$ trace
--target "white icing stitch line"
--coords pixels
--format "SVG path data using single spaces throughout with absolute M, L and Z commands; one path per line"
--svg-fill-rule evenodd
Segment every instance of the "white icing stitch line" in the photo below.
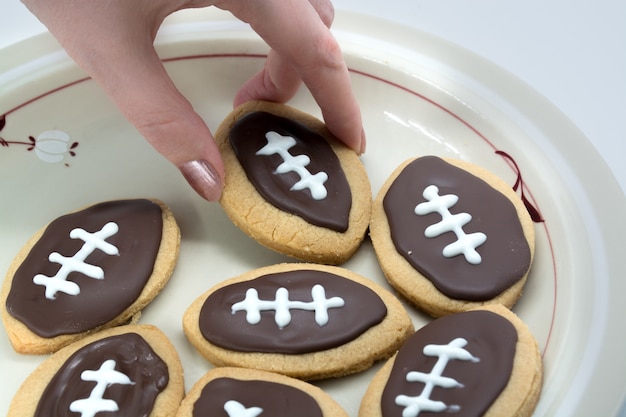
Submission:
M 324 184 L 328 179 L 328 174 L 322 171 L 315 174 L 311 174 L 306 167 L 310 162 L 310 158 L 305 155 L 292 156 L 289 152 L 290 148 L 296 145 L 296 140 L 289 136 L 283 136 L 274 131 L 266 132 L 267 144 L 255 154 L 267 156 L 275 154 L 279 154 L 282 158 L 284 162 L 279 165 L 274 173 L 278 174 L 282 174 L 290 172 L 295 172 L 302 178 L 290 189 L 298 191 L 307 188 L 310 190 L 313 199 L 318 200 L 326 199 L 327 191 Z
M 101 412 L 114 412 L 119 410 L 118 404 L 113 400 L 103 398 L 106 388 L 113 384 L 134 385 L 130 378 L 123 373 L 115 370 L 116 362 L 113 360 L 105 360 L 98 370 L 86 370 L 81 373 L 81 380 L 96 382 L 96 386 L 92 390 L 88 398 L 73 401 L 69 406 L 70 411 L 80 413 L 81 417 L 92 417 Z
M 345 303 L 341 297 L 326 298 L 324 286 L 318 284 L 314 286 L 311 291 L 313 300 L 311 302 L 293 301 L 289 300 L 289 293 L 287 289 L 282 287 L 276 291 L 274 300 L 259 300 L 257 289 L 251 288 L 246 291 L 245 299 L 232 305 L 231 310 L 233 315 L 239 311 L 246 311 L 246 319 L 249 324 L 258 324 L 261 320 L 261 311 L 275 311 L 275 322 L 279 328 L 285 328 L 291 321 L 290 309 L 297 309 L 315 312 L 315 321 L 321 327 L 327 324 L 329 319 L 328 314 L 328 309 L 343 307 Z
M 414 371 L 408 372 L 406 378 L 407 382 L 420 382 L 426 384 L 419 396 L 414 396 L 398 395 L 395 400 L 397 405 L 404 407 L 402 417 L 415 417 L 419 416 L 420 412 L 440 412 L 444 411 L 455 412 L 461 411 L 459 405 L 447 405 L 441 401 L 435 401 L 430 399 L 433 389 L 437 387 L 449 389 L 452 388 L 463 388 L 464 385 L 452 378 L 442 376 L 444 370 L 450 360 L 458 360 L 475 362 L 479 362 L 479 359 L 471 355 L 471 353 L 464 349 L 468 342 L 463 338 L 456 338 L 446 345 L 436 345 L 432 344 L 424 347 L 423 352 L 424 356 L 439 357 L 430 374 Z
M 227 413 L 229 417 L 256 417 L 260 415 L 263 411 L 263 409 L 258 407 L 245 408 L 245 406 L 238 402 L 234 400 L 229 400 L 224 405 L 224 409 Z
M 472 220 L 472 216 L 467 213 L 452 214 L 449 209 L 456 204 L 459 198 L 453 194 L 439 196 L 439 188 L 433 184 L 424 189 L 423 196 L 429 201 L 418 204 L 415 208 L 415 214 L 422 215 L 437 212 L 443 217 L 441 221 L 426 228 L 424 234 L 427 238 L 433 238 L 447 232 L 454 232 L 458 240 L 444 247 L 442 255 L 448 258 L 463 254 L 467 262 L 474 265 L 480 264 L 482 261 L 481 255 L 475 249 L 486 241 L 487 237 L 484 233 L 479 232 L 467 234 L 463 231 L 463 227 Z
M 88 264 L 83 261 L 96 249 L 99 249 L 108 255 L 119 255 L 119 249 L 105 240 L 118 232 L 119 228 L 117 224 L 113 222 L 109 222 L 103 226 L 101 230 L 94 233 L 90 233 L 80 228 L 73 229 L 70 233 L 70 238 L 75 239 L 82 239 L 84 243 L 80 250 L 72 257 L 66 257 L 56 252 L 51 253 L 48 258 L 50 262 L 59 263 L 61 267 L 54 276 L 50 277 L 40 274 L 35 275 L 32 282 L 46 287 L 45 293 L 46 299 L 54 299 L 59 291 L 73 296 L 80 294 L 80 287 L 75 283 L 67 280 L 68 275 L 72 272 L 79 272 L 91 278 L 100 280 L 104 279 L 104 271 L 100 267 Z

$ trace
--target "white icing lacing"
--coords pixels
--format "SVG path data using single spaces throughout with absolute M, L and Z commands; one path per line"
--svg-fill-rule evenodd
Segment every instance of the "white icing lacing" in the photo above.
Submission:
M 229 417 L 257 417 L 263 412 L 263 408 L 255 407 L 247 408 L 240 403 L 234 400 L 229 400 L 224 405 L 224 409 L 227 413 Z
M 261 318 L 261 311 L 275 311 L 275 321 L 279 328 L 283 328 L 291 322 L 291 309 L 297 309 L 315 312 L 315 321 L 319 326 L 323 326 L 327 324 L 329 319 L 328 314 L 328 308 L 338 308 L 344 306 L 344 300 L 340 297 L 326 298 L 324 286 L 318 284 L 312 287 L 311 294 L 313 299 L 311 302 L 295 301 L 289 300 L 289 293 L 287 289 L 282 287 L 276 291 L 274 300 L 259 300 L 258 291 L 252 287 L 246 291 L 245 299 L 232 305 L 231 310 L 234 315 L 238 311 L 246 311 L 246 319 L 249 324 L 256 324 L 260 322 Z
M 268 142 L 263 148 L 256 152 L 256 155 L 266 155 L 279 154 L 282 158 L 284 162 L 279 165 L 274 173 L 278 174 L 282 174 L 290 172 L 295 172 L 300 176 L 300 180 L 290 188 L 293 190 L 302 190 L 306 188 L 310 190 L 313 199 L 318 200 L 324 199 L 327 195 L 327 191 L 324 184 L 328 179 L 328 174 L 322 171 L 315 174 L 311 174 L 306 167 L 310 162 L 310 158 L 305 155 L 292 156 L 288 150 L 296 144 L 296 140 L 291 137 L 281 135 L 273 131 L 269 131 L 265 136 Z
M 123 373 L 115 370 L 116 363 L 115 360 L 105 360 L 98 370 L 86 370 L 81 373 L 81 380 L 96 382 L 96 386 L 92 390 L 88 398 L 76 400 L 71 403 L 69 408 L 71 412 L 80 413 L 81 417 L 94 417 L 97 413 L 104 412 L 114 412 L 119 410 L 118 404 L 113 400 L 103 398 L 106 388 L 113 384 L 134 385 L 130 378 Z
M 447 388 L 462 388 L 464 385 L 452 378 L 442 376 L 444 370 L 450 360 L 459 360 L 464 361 L 479 362 L 479 359 L 473 356 L 466 350 L 462 348 L 468 344 L 467 340 L 463 338 L 456 338 L 446 345 L 436 345 L 432 344 L 424 347 L 423 352 L 425 356 L 438 357 L 438 359 L 432 370 L 429 374 L 415 371 L 408 372 L 406 378 L 407 382 L 420 382 L 426 384 L 419 396 L 414 396 L 398 395 L 395 400 L 397 405 L 404 407 L 402 417 L 417 417 L 422 411 L 427 412 L 460 411 L 459 405 L 447 405 L 441 401 L 435 401 L 430 399 L 430 395 L 435 387 Z
M 442 218 L 441 221 L 426 228 L 424 234 L 428 238 L 436 237 L 447 232 L 454 232 L 457 238 L 455 242 L 448 244 L 443 250 L 443 256 L 448 258 L 463 254 L 467 262 L 476 265 L 481 263 L 482 259 L 476 248 L 481 245 L 486 241 L 487 237 L 484 233 L 479 232 L 467 234 L 463 231 L 463 227 L 472 220 L 472 216 L 467 213 L 452 214 L 449 209 L 456 204 L 459 198 L 453 194 L 439 196 L 439 188 L 433 184 L 424 189 L 423 196 L 429 201 L 418 204 L 414 210 L 417 215 L 424 215 L 436 212 L 440 214 Z
M 40 274 L 35 275 L 32 282 L 46 287 L 45 294 L 46 298 L 50 299 L 54 299 L 58 291 L 71 295 L 78 295 L 80 292 L 80 287 L 75 283 L 67 280 L 68 275 L 72 272 L 78 272 L 94 279 L 104 279 L 104 271 L 100 267 L 88 264 L 83 261 L 96 249 L 99 249 L 108 255 L 119 255 L 118 248 L 104 240 L 119 232 L 119 228 L 117 224 L 113 222 L 109 222 L 103 226 L 101 230 L 94 233 L 90 233 L 80 228 L 76 228 L 71 231 L 69 236 L 73 239 L 82 239 L 84 243 L 80 250 L 72 257 L 66 257 L 56 252 L 51 253 L 48 258 L 50 262 L 59 263 L 61 267 L 54 276 L 50 277 Z

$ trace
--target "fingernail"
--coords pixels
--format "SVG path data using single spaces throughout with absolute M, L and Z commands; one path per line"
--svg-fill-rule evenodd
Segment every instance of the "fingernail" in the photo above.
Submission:
M 361 154 L 365 153 L 366 147 L 366 141 L 367 143 L 365 132 L 363 129 L 361 132 L 361 141 L 360 145 L 359 154 Z
M 179 165 L 179 169 L 187 181 L 198 194 L 209 201 L 216 201 L 220 198 L 223 184 L 219 175 L 212 165 L 207 160 L 194 160 Z

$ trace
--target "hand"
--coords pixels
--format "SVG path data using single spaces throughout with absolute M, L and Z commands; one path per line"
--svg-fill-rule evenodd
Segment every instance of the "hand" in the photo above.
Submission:
M 202 119 L 177 89 L 167 74 L 153 46 L 154 38 L 165 17 L 179 9 L 213 6 L 228 10 L 247 23 L 267 42 L 271 49 L 263 69 L 243 86 L 234 100 L 235 105 L 254 99 L 282 102 L 290 100 L 303 80 L 319 105 L 328 128 L 340 139 L 361 154 L 364 150 L 365 143 L 360 112 L 352 92 L 348 72 L 339 47 L 328 29 L 333 19 L 333 9 L 329 0 L 105 0 L 23 0 L 27 7 L 43 22 L 71 56 L 108 94 L 124 115 L 157 150 L 176 166 L 199 195 L 210 201 L 219 200 L 224 179 L 224 166 L 210 131 Z

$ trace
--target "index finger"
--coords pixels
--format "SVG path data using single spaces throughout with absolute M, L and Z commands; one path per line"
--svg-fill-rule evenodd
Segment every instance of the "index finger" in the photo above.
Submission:
M 239 0 L 216 1 L 215 6 L 228 10 L 240 19 L 248 23 L 267 43 L 275 51 L 290 63 L 310 91 L 320 108 L 327 126 L 331 132 L 350 147 L 361 153 L 365 150 L 365 137 L 363 131 L 360 110 L 352 89 L 350 76 L 340 46 L 315 9 L 308 0 L 269 0 L 259 1 Z

